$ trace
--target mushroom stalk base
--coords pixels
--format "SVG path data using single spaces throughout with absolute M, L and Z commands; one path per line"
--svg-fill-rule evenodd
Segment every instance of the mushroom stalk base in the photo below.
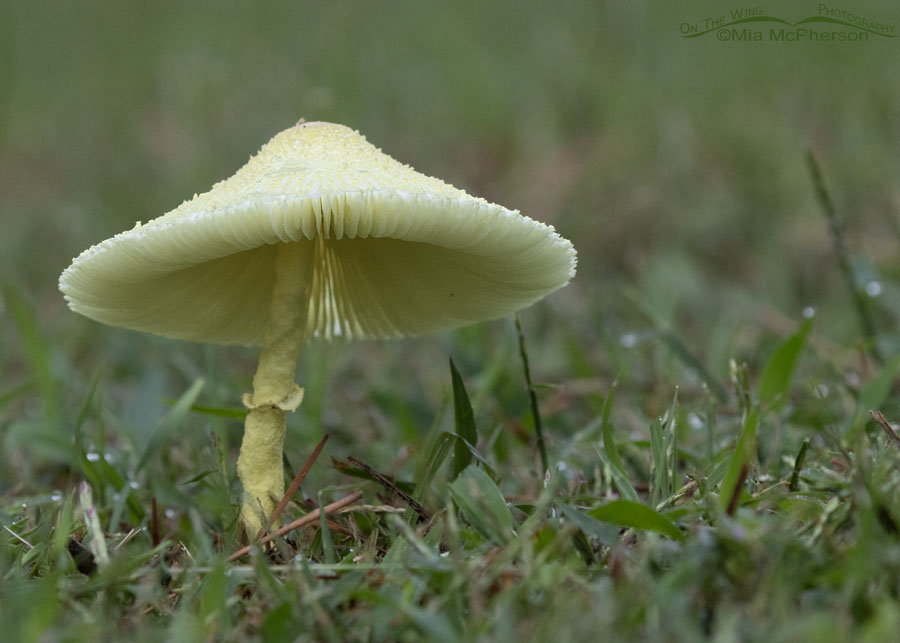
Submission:
M 263 520 L 268 520 L 284 491 L 284 481 L 282 460 L 286 413 L 296 409 L 302 400 L 303 391 L 294 381 L 298 356 L 304 339 L 307 319 L 307 283 L 300 243 L 280 243 L 275 248 L 275 279 L 269 317 L 263 341 L 258 367 L 253 382 L 253 393 L 244 395 L 243 401 L 248 410 L 237 469 L 244 491 L 241 516 L 249 536 L 253 538 L 263 524 Z

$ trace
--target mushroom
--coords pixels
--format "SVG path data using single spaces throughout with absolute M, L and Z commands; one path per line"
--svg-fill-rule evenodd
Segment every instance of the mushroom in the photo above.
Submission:
M 253 534 L 263 524 L 284 491 L 282 456 L 286 414 L 300 405 L 304 391 L 294 382 L 299 350 L 309 339 L 374 339 L 421 335 L 507 315 L 562 287 L 575 275 L 576 256 L 573 246 L 550 227 L 417 172 L 380 151 L 356 131 L 338 124 L 303 121 L 273 137 L 238 173 L 164 215 L 86 249 L 61 275 L 59 285 L 71 309 L 96 321 L 173 338 L 223 344 L 262 346 L 252 392 L 243 396 L 247 417 L 237 468 L 244 491 L 242 519 Z

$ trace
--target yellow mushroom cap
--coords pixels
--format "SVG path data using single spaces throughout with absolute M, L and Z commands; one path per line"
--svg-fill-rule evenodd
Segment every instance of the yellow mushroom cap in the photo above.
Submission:
M 356 339 L 418 335 L 502 316 L 529 305 L 566 284 L 575 274 L 576 256 L 573 245 L 548 226 L 419 173 L 384 154 L 356 131 L 331 123 L 301 123 L 276 135 L 238 173 L 165 215 L 99 243 L 80 254 L 60 276 L 60 288 L 72 310 L 104 323 L 181 339 L 227 344 L 260 345 L 267 320 L 274 277 L 275 243 L 302 243 L 309 251 L 307 337 L 345 336 Z

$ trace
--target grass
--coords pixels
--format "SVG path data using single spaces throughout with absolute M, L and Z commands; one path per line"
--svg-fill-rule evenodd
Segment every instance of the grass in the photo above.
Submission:
M 286 511 L 291 519 L 359 491 L 349 510 L 310 524 L 232 562 L 226 557 L 239 548 L 237 488 L 219 431 L 237 422 L 218 410 L 195 405 L 206 385 L 199 379 L 183 393 L 144 441 L 110 435 L 115 416 L 99 399 L 103 378 L 94 379 L 71 422 L 70 460 L 34 474 L 36 480 L 52 478 L 61 489 L 27 497 L 15 488 L 5 495 L 0 618 L 13 641 L 52 636 L 88 640 L 113 638 L 166 639 L 356 640 L 585 639 L 604 631 L 616 639 L 808 640 L 819 636 L 879 641 L 897 625 L 896 579 L 900 566 L 900 446 L 895 435 L 868 421 L 868 408 L 897 409 L 888 398 L 900 365 L 895 357 L 856 386 L 809 344 L 814 325 L 807 319 L 768 356 L 758 378 L 750 378 L 746 365 L 734 365 L 729 400 L 720 404 L 706 387 L 676 394 L 642 435 L 628 435 L 616 418 L 624 413 L 621 383 L 604 395 L 592 393 L 603 410 L 582 428 L 554 445 L 555 466 L 541 475 L 534 436 L 525 427 L 501 459 L 496 448 L 498 427 L 475 420 L 463 376 L 454 365 L 446 375 L 456 417 L 455 431 L 435 425 L 390 472 L 378 473 L 359 447 L 360 457 L 315 464 L 332 483 L 318 488 L 305 485 Z M 531 406 L 523 403 L 519 421 L 498 410 L 498 422 L 528 421 Z M 6 406 L 33 394 L 29 387 L 5 395 Z M 194 440 L 177 439 L 179 432 L 205 424 Z
M 900 625 L 900 446 L 897 442 L 900 303 L 896 194 L 898 182 L 895 45 L 771 47 L 678 38 L 678 24 L 708 10 L 596 3 L 515 5 L 470 3 L 390 8 L 369 3 L 273 5 L 252 11 L 226 1 L 215 14 L 162 4 L 138 12 L 98 0 L 78 7 L 13 6 L 0 27 L 0 215 L 0 629 L 7 640 L 595 640 L 890 641 Z M 240 490 L 233 471 L 255 354 L 245 349 L 191 345 L 98 326 L 67 311 L 56 288 L 57 275 L 83 247 L 163 212 L 232 171 L 269 136 L 301 117 L 351 123 L 388 152 L 422 170 L 555 225 L 579 250 L 579 276 L 564 290 L 520 315 L 441 336 L 397 342 L 307 346 L 297 375 L 307 397 L 287 425 L 286 480 L 309 470 L 285 507 L 284 522 L 304 518 L 304 526 L 229 562 L 244 544 L 236 527 Z M 359 492 L 362 498 L 323 519 L 311 515 Z M 877 4 L 854 8 L 884 23 L 893 20 Z M 330 435 L 317 459 L 309 458 L 325 434 Z

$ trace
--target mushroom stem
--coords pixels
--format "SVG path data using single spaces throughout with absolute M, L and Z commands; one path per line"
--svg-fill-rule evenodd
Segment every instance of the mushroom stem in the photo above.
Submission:
M 308 287 L 307 268 L 300 243 L 280 243 L 275 246 L 275 283 L 257 371 L 253 380 L 253 394 L 244 394 L 243 401 L 248 410 L 243 438 L 237 465 L 237 472 L 244 489 L 242 519 L 250 537 L 256 534 L 263 522 L 263 517 L 269 517 L 284 492 L 284 482 L 282 460 L 286 413 L 295 410 L 302 401 L 303 391 L 294 381 L 298 356 L 305 336 L 308 305 Z

